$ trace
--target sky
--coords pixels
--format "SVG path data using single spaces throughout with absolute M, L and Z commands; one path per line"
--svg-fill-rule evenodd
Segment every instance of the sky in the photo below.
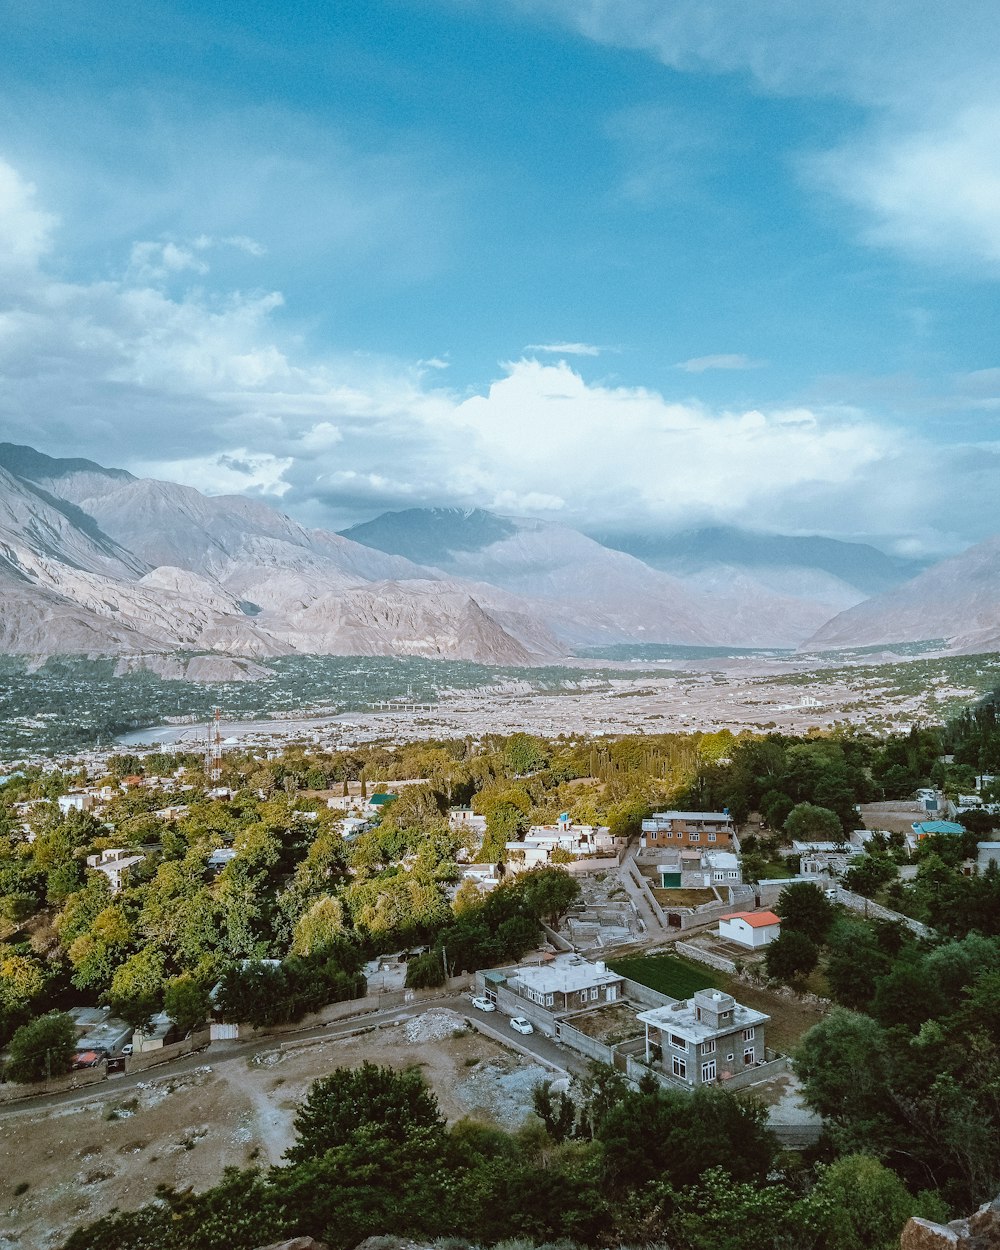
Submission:
M 665 532 L 717 524 L 873 542 L 889 551 L 932 558 L 1000 531 L 1000 323 L 1000 43 L 995 0 L 809 0 L 326 0 L 233 0 L 6 1 L 0 43 L 0 438 L 225 493 L 253 493 L 309 524 L 339 529 L 389 509 L 448 504 L 539 516 L 594 532 Z

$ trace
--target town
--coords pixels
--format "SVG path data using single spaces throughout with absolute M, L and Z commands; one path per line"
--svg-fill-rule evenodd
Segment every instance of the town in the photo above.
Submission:
M 475 1114 L 515 1126 L 539 1114 L 553 1133 L 555 1098 L 567 1116 L 596 1072 L 614 1073 L 625 1090 L 736 1098 L 786 1150 L 847 1155 L 868 1114 L 847 1096 L 861 1072 L 830 1065 L 829 1050 L 858 1057 L 851 1029 L 881 1030 L 885 1040 L 859 1060 L 863 1070 L 892 1038 L 989 1026 L 968 1019 L 1000 968 L 1000 738 L 991 700 L 943 726 L 884 737 L 729 733 L 543 739 L 528 734 L 351 746 L 243 743 L 218 715 L 194 743 L 25 764 L 0 780 L 3 890 L 0 959 L 4 1064 L 0 1109 L 11 1142 L 37 1130 L 32 1103 L 157 1118 L 146 1090 L 171 1088 L 174 1112 L 215 1085 L 237 1106 L 232 1065 L 294 1058 L 303 1094 L 341 1052 L 350 1066 L 391 1048 L 393 1068 L 433 1051 L 436 1091 L 452 1100 L 452 1117 Z M 910 1166 L 932 1171 L 940 1198 L 915 1214 L 941 1215 L 949 1203 L 977 1201 L 986 1182 L 970 1170 L 960 1142 L 943 1152 L 930 1118 L 923 1136 L 884 1156 L 911 1184 Z M 293 1139 L 264 1127 L 269 1095 L 258 1065 L 249 1148 L 221 1152 L 230 1165 L 247 1166 L 254 1150 L 276 1165 Z M 57 1238 L 80 1220 L 57 1217 L 35 1193 L 8 1211 L 7 1228 Z M 92 1188 L 85 1218 L 98 1219 L 108 1202 L 127 1211 L 152 1195 L 117 1193 L 111 1172 Z M 879 1065 L 886 1141 L 899 1134 L 888 1091 L 909 1072 Z M 475 1091 L 453 1066 L 471 1045 Z M 983 1076 L 963 1070 L 957 1087 L 973 1098 Z M 216 1129 L 189 1124 L 185 1139 L 197 1142 Z M 175 1159 L 163 1179 L 170 1185 L 185 1175 Z M 997 1166 L 989 1151 L 976 1168 Z

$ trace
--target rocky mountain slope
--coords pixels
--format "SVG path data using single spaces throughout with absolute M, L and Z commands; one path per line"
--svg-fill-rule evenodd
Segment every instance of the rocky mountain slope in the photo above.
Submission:
M 188 487 L 141 479 L 85 461 L 58 461 L 22 447 L 0 446 L 0 565 L 9 574 L 0 581 L 0 607 L 4 621 L 0 644 L 7 653 L 133 654 L 187 649 L 258 658 L 290 653 L 419 655 L 518 664 L 558 656 L 563 650 L 516 600 L 506 605 L 506 627 L 480 606 L 469 587 L 331 533 L 310 530 L 261 503 L 241 497 L 206 497 Z
M 952 650 L 970 653 L 994 650 L 1000 645 L 1000 535 L 987 540 L 955 556 L 938 563 L 901 585 L 835 616 L 802 645 L 809 649 L 828 649 L 947 639 Z

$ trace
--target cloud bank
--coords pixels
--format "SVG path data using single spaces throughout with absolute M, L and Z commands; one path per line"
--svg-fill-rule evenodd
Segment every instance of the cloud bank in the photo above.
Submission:
M 84 455 L 143 474 L 181 481 L 210 493 L 243 492 L 268 498 L 308 522 L 340 527 L 387 508 L 446 503 L 549 515 L 589 529 L 683 527 L 712 522 L 883 539 L 933 551 L 979 536 L 971 513 L 956 533 L 953 499 L 938 484 L 949 471 L 962 472 L 968 498 L 992 496 L 1000 485 L 1000 446 L 930 450 L 915 437 L 855 409 L 783 406 L 732 412 L 610 380 L 587 379 L 576 365 L 527 357 L 498 368 L 498 376 L 474 395 L 447 388 L 434 364 L 308 351 L 289 328 L 280 292 L 214 292 L 206 286 L 216 245 L 182 240 L 153 248 L 140 243 L 118 278 L 68 283 L 47 268 L 58 221 L 14 168 L 0 162 L 0 415 L 5 439 L 33 444 L 53 455 Z M 690 371 L 750 364 L 734 355 L 685 362 Z M 178 275 L 197 284 L 177 291 Z M 991 390 L 980 377 L 976 393 Z

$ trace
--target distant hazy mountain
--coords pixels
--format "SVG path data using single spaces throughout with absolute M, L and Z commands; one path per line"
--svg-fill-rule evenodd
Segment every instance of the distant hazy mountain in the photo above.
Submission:
M 680 576 L 700 573 L 713 566 L 737 567 L 746 570 L 799 570 L 828 576 L 855 589 L 866 596 L 879 594 L 917 575 L 925 565 L 919 562 L 891 556 L 872 546 L 815 536 L 800 537 L 761 533 L 730 527 L 708 527 L 668 535 L 624 534 L 601 536 L 599 540 L 606 545 L 629 553 L 653 566 Z
M 31 449 L 0 444 L 0 485 L 0 559 L 10 575 L 0 579 L 1 645 L 7 652 L 36 653 L 77 651 L 118 654 L 190 649 L 256 657 L 289 653 L 419 655 L 515 664 L 560 656 L 562 648 L 517 600 L 505 603 L 504 624 L 477 603 L 469 586 L 328 532 L 309 530 L 261 502 L 238 496 L 209 498 L 186 486 L 141 479 L 85 461 L 52 459 Z
M 907 582 L 835 616 L 802 645 L 807 648 L 829 649 L 942 639 L 948 639 L 954 650 L 973 652 L 996 650 L 1000 643 L 1000 537 L 993 537 L 957 555 L 934 565 Z
M 827 595 L 787 593 L 734 568 L 719 578 L 679 577 L 567 527 L 534 519 L 497 516 L 486 511 L 437 508 L 388 513 L 343 532 L 345 536 L 385 551 L 417 556 L 448 575 L 501 588 L 528 600 L 553 633 L 570 646 L 622 641 L 747 646 L 793 646 L 841 607 L 856 602 L 860 594 L 845 587 Z

